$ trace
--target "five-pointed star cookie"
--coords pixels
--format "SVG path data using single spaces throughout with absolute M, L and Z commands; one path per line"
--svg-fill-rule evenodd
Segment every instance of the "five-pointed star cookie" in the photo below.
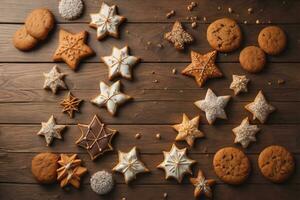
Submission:
M 264 96 L 262 91 L 260 90 L 255 99 L 254 102 L 251 103 L 246 105 L 245 108 L 247 110 L 253 114 L 253 120 L 255 120 L 257 118 L 261 123 L 265 123 L 269 114 L 270 114 L 276 110 L 276 108 L 267 102 Z
M 207 53 L 203 55 L 194 51 L 191 51 L 191 64 L 188 65 L 182 72 L 183 75 L 192 76 L 194 77 L 197 83 L 201 88 L 207 80 L 211 78 L 215 78 L 222 77 L 223 75 L 221 71 L 219 70 L 215 64 L 216 57 L 217 53 L 217 51 L 212 51 Z
M 231 84 L 230 86 L 230 90 L 231 88 L 234 92 L 234 95 L 238 95 L 241 92 L 246 92 L 248 91 L 247 86 L 248 82 L 249 84 L 250 79 L 249 79 L 244 75 L 240 76 L 236 75 L 232 75 L 232 79 L 233 79 Z
M 82 102 L 82 100 L 75 97 L 75 95 L 74 97 L 70 91 L 66 97 L 65 97 L 63 101 L 61 101 L 60 105 L 64 107 L 63 108 L 62 112 L 67 112 L 69 114 L 70 118 L 73 118 L 74 111 L 79 112 L 78 108 L 80 103 Z
M 135 179 L 137 174 L 140 173 L 149 172 L 149 171 L 146 167 L 138 158 L 137 152 L 137 148 L 135 147 L 134 147 L 127 153 L 125 153 L 121 151 L 118 151 L 119 163 L 111 170 L 116 171 L 124 174 L 125 181 L 127 185 L 131 180 Z
M 188 145 L 192 147 L 196 138 L 200 138 L 204 137 L 204 133 L 199 130 L 198 129 L 199 122 L 200 116 L 197 116 L 190 120 L 189 119 L 186 115 L 187 114 L 183 114 L 183 119 L 181 124 L 172 125 L 174 126 L 173 127 L 178 133 L 178 134 L 175 140 L 178 141 L 180 141 L 185 140 L 188 144 Z
M 258 131 L 260 130 L 257 125 L 250 125 L 248 117 L 244 119 L 239 126 L 232 129 L 233 133 L 234 133 L 235 137 L 234 143 L 239 143 L 241 144 L 243 148 L 247 148 L 250 143 L 251 142 L 255 142 L 256 140 L 255 136 Z
M 109 7 L 106 3 L 102 3 L 99 13 L 90 14 L 91 19 L 90 26 L 96 29 L 97 29 L 97 36 L 98 40 L 102 40 L 105 36 L 110 35 L 117 38 L 118 36 L 118 27 L 126 18 L 122 16 L 117 15 L 116 6 L 114 5 Z
M 194 104 L 199 108 L 206 113 L 206 117 L 209 124 L 213 124 L 216 119 L 218 118 L 223 119 L 227 119 L 227 116 L 224 109 L 231 97 L 229 96 L 221 96 L 217 97 L 211 89 L 208 89 L 206 95 L 205 99 L 203 100 L 196 101 Z
M 202 171 L 200 170 L 199 169 L 197 177 L 193 178 L 190 178 L 190 182 L 194 185 L 195 188 L 194 193 L 194 197 L 197 198 L 204 194 L 206 197 L 211 199 L 212 197 L 212 186 L 215 185 L 216 181 L 212 179 L 206 179 Z
M 101 107 L 104 106 L 106 106 L 108 111 L 113 115 L 116 113 L 117 109 L 117 107 L 132 98 L 133 97 L 131 97 L 120 92 L 120 81 L 116 81 L 118 82 L 113 83 L 110 87 L 103 82 L 100 82 L 100 95 L 99 95 L 95 98 L 91 100 L 91 102 Z
M 50 71 L 49 73 L 45 73 L 43 74 L 45 78 L 44 84 L 43 88 L 46 89 L 50 89 L 55 95 L 59 88 L 66 89 L 67 89 L 67 87 L 64 82 L 63 79 L 65 75 L 65 74 L 59 72 L 57 66 L 55 65 Z
M 109 73 L 109 79 L 111 80 L 119 75 L 120 75 L 125 78 L 130 79 L 131 79 L 132 75 L 131 74 L 131 69 L 139 60 L 140 59 L 134 56 L 130 56 L 128 52 L 129 51 L 128 46 L 126 46 L 121 49 L 114 47 L 113 48 L 112 54 L 109 56 L 101 57 L 104 62 L 108 67 Z
M 59 43 L 58 47 L 53 56 L 53 60 L 56 61 L 62 61 L 66 62 L 71 69 L 75 70 L 79 63 L 81 59 L 85 58 L 94 54 L 94 51 L 88 46 L 85 43 L 86 38 L 88 33 L 85 31 L 80 32 L 76 34 L 73 34 L 62 29 L 61 29 L 59 33 Z
M 54 116 L 52 115 L 47 122 L 43 122 L 41 123 L 42 127 L 37 134 L 38 135 L 43 135 L 45 137 L 46 143 L 47 146 L 51 145 L 52 142 L 54 138 L 61 139 L 62 139 L 61 133 L 66 126 L 64 125 L 58 125 L 56 124 Z
M 188 158 L 186 154 L 186 148 L 180 149 L 177 148 L 175 144 L 173 144 L 171 150 L 168 152 L 163 151 L 164 157 L 164 161 L 157 166 L 159 168 L 164 169 L 165 173 L 165 178 L 167 179 L 171 177 L 175 178 L 179 183 L 181 182 L 185 174 L 192 174 L 191 167 L 192 164 L 196 162 L 197 161 Z
M 88 152 L 92 160 L 94 160 L 98 157 L 104 153 L 108 151 L 112 151 L 113 149 L 111 142 L 114 136 L 117 132 L 118 131 L 105 127 L 105 124 L 101 123 L 101 122 L 97 116 L 98 115 L 95 115 L 89 125 L 79 124 L 78 125 L 79 128 L 81 132 L 81 136 L 76 142 L 76 144 L 86 149 Z
M 172 30 L 169 32 L 165 33 L 164 38 L 170 42 L 173 43 L 175 48 L 179 50 L 183 50 L 185 44 L 189 44 L 193 42 L 193 37 L 183 29 L 182 24 L 178 21 L 176 21 L 173 26 Z

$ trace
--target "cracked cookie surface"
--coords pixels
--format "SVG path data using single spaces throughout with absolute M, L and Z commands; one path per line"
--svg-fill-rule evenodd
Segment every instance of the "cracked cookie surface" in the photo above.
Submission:
M 262 49 L 268 54 L 273 55 L 277 55 L 283 51 L 286 45 L 287 41 L 287 40 L 286 36 L 284 32 L 280 27 L 276 26 L 269 26 L 261 30 L 258 37 L 258 43 L 261 49 Z

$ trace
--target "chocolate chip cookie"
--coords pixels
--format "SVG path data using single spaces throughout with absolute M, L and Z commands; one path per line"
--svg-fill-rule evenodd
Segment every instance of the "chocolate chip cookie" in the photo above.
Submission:
M 38 41 L 39 40 L 37 40 L 29 34 L 28 33 L 25 27 L 26 26 L 22 26 L 22 27 L 18 29 L 15 33 L 13 37 L 13 45 L 18 49 L 24 51 L 28 51 L 35 47 L 37 45 Z
M 266 56 L 263 50 L 258 47 L 254 46 L 250 46 L 246 47 L 240 52 L 239 59 L 241 65 L 243 69 L 247 71 L 252 73 L 256 73 L 262 70 L 264 67 L 266 63 Z

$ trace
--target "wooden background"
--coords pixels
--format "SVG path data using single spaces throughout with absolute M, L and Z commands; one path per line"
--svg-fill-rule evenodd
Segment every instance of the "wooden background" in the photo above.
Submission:
M 277 0 L 259 1 L 222 1 L 198 0 L 198 5 L 193 12 L 187 11 L 187 5 L 191 2 L 186 0 L 106 0 L 110 4 L 117 4 L 121 15 L 126 16 L 127 20 L 120 28 L 120 39 L 108 38 L 100 42 L 96 41 L 96 31 L 88 27 L 89 13 L 98 11 L 101 5 L 97 0 L 86 0 L 84 15 L 76 21 L 66 21 L 61 18 L 57 11 L 58 0 L 1 0 L 0 25 L 0 199 L 29 199 L 33 200 L 44 199 L 120 199 L 124 196 L 128 199 L 163 199 L 163 193 L 168 193 L 168 199 L 193 199 L 193 187 L 186 177 L 181 185 L 174 180 L 165 180 L 163 171 L 155 168 L 164 159 L 161 151 L 170 149 L 176 134 L 169 125 L 181 122 L 183 112 L 190 117 L 201 114 L 200 130 L 206 133 L 206 138 L 197 140 L 195 147 L 189 150 L 189 156 L 198 161 L 193 170 L 195 174 L 199 168 L 204 171 L 207 177 L 217 179 L 218 182 L 214 190 L 214 199 L 274 199 L 298 199 L 300 194 L 300 174 L 299 169 L 288 182 L 280 185 L 270 183 L 261 176 L 257 164 L 257 158 L 260 151 L 268 145 L 277 144 L 286 146 L 295 156 L 298 167 L 300 163 L 300 77 L 300 1 L 281 1 Z M 229 54 L 219 54 L 217 62 L 226 77 L 209 81 L 204 88 L 198 88 L 194 80 L 179 74 L 171 74 L 174 67 L 180 72 L 190 61 L 189 54 L 191 49 L 205 54 L 210 48 L 206 40 L 206 29 L 211 21 L 225 16 L 236 19 L 241 25 L 244 37 L 243 46 L 257 44 L 258 32 L 268 24 L 254 24 L 257 19 L 264 23 L 277 24 L 285 30 L 289 41 L 287 50 L 278 57 L 268 57 L 268 64 L 263 72 L 256 75 L 248 74 L 242 70 L 238 61 L 239 50 Z M 222 147 L 231 146 L 241 147 L 233 144 L 233 135 L 231 129 L 237 126 L 243 118 L 251 115 L 242 107 L 252 101 L 261 88 L 264 92 L 267 98 L 277 109 L 276 113 L 272 114 L 265 125 L 258 125 L 262 130 L 257 137 L 258 141 L 245 150 L 252 163 L 252 173 L 246 183 L 237 187 L 230 186 L 219 181 L 213 171 L 212 166 L 212 159 L 215 152 Z M 58 95 L 42 89 L 44 78 L 42 73 L 47 72 L 53 67 L 52 56 L 57 46 L 59 28 L 74 32 L 86 30 L 90 33 L 88 44 L 97 52 L 96 56 L 85 60 L 75 74 L 63 63 L 57 63 L 60 70 L 67 74 L 66 83 L 74 95 L 85 100 L 81 108 L 81 112 L 73 119 L 62 113 L 59 104 L 68 91 L 60 91 Z M 110 55 L 113 46 L 122 47 L 127 44 L 130 48 L 132 55 L 142 57 L 142 62 L 134 68 L 134 82 L 122 80 L 124 92 L 134 97 L 134 101 L 120 108 L 117 117 L 111 117 L 105 109 L 99 109 L 88 101 L 99 93 L 99 81 L 108 82 L 107 68 L 100 60 L 100 56 Z M 89 174 L 84 177 L 81 189 L 60 189 L 58 185 L 44 186 L 37 184 L 30 171 L 31 158 L 38 153 L 47 151 L 62 153 L 77 153 L 89 170 Z M 150 169 L 152 173 L 139 176 L 130 186 L 125 185 L 122 174 L 115 174 L 116 188 L 108 195 L 99 198 L 89 187 L 89 176 L 100 169 L 110 170 L 117 162 L 117 150 L 127 151 L 136 145 L 141 151 L 141 158 Z M 26 53 L 18 51 L 13 47 L 11 39 L 15 31 L 22 25 L 27 14 L 34 8 L 47 7 L 54 13 L 58 24 L 47 41 L 33 51 Z M 75 145 L 75 141 L 80 135 L 77 123 L 89 123 L 95 113 L 110 127 L 120 131 L 113 143 L 115 150 L 92 162 L 86 152 Z M 229 88 L 232 74 L 246 74 L 251 80 L 248 93 L 233 98 L 227 108 L 228 120 L 218 120 L 214 126 L 209 126 L 202 112 L 193 105 L 194 101 L 204 98 L 207 88 L 211 88 L 219 95 L 233 95 Z M 163 34 L 171 29 L 173 22 L 177 19 L 183 21 L 186 28 L 197 40 L 183 52 L 178 52 L 167 42 L 163 39 Z M 40 128 L 40 122 L 48 120 L 52 113 L 60 124 L 66 124 L 70 126 L 63 135 L 64 141 L 55 140 L 51 147 L 46 147 L 44 139 L 35 135 Z M 197 29 L 192 29 L 186 17 L 198 15 L 199 19 Z M 173 8 L 176 12 L 176 16 L 168 19 L 164 16 Z M 143 137 L 139 140 L 134 138 L 136 133 L 141 133 Z M 276 82 L 280 79 L 287 81 L 282 86 Z M 155 139 L 156 133 L 161 133 L 162 140 Z M 236 12 L 229 14 L 227 10 L 229 6 Z M 247 10 L 251 6 L 254 14 L 249 15 Z M 180 147 L 188 146 L 183 142 L 176 144 Z M 156 44 L 162 44 L 164 48 L 159 48 Z M 247 25 L 243 24 L 244 19 L 248 21 Z M 203 16 L 208 20 L 202 21 Z M 219 5 L 221 10 L 216 10 Z

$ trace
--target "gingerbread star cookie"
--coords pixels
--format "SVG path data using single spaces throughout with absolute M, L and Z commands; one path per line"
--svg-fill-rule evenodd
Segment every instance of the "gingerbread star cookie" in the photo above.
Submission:
M 165 172 L 165 178 L 167 179 L 171 177 L 175 178 L 179 183 L 181 182 L 185 174 L 192 174 L 191 167 L 191 165 L 195 163 L 197 161 L 188 158 L 186 154 L 186 148 L 180 149 L 177 148 L 175 144 L 173 144 L 171 149 L 169 152 L 163 151 L 164 157 L 164 161 L 157 166 L 159 168 L 163 169 Z
M 230 86 L 230 90 L 231 88 L 234 92 L 234 95 L 237 95 L 242 92 L 246 92 L 248 91 L 247 86 L 248 82 L 249 84 L 250 79 L 249 79 L 244 75 L 240 76 L 236 75 L 232 75 L 233 80 L 232 81 L 231 85 Z
M 65 74 L 59 72 L 57 66 L 55 65 L 50 71 L 49 73 L 44 73 L 44 75 L 45 79 L 43 88 L 45 89 L 49 89 L 55 94 L 56 94 L 59 88 L 66 89 L 67 89 L 67 87 L 63 80 Z
M 149 168 L 148 170 L 145 165 L 138 159 L 137 150 L 137 149 L 138 148 L 134 147 L 127 153 L 125 153 L 121 151 L 118 151 L 119 163 L 111 170 L 118 172 L 123 173 L 125 180 L 126 184 L 127 184 L 134 179 L 136 179 L 136 175 L 140 173 L 149 172 Z
M 117 12 L 117 8 L 115 5 L 111 6 L 107 5 L 106 3 L 102 3 L 99 13 L 90 14 L 91 19 L 90 26 L 91 27 L 97 29 L 97 36 L 98 40 L 102 40 L 105 36 L 109 35 L 114 37 L 117 38 L 119 34 L 118 33 L 118 27 L 126 18 L 122 16 L 116 14 Z
M 200 170 L 199 169 L 197 177 L 193 178 L 190 178 L 190 182 L 194 185 L 195 188 L 194 193 L 194 197 L 197 198 L 201 196 L 201 195 L 205 195 L 207 198 L 212 199 L 212 186 L 216 184 L 216 181 L 212 179 L 206 179 L 202 171 Z
M 132 77 L 131 73 L 131 69 L 140 59 L 134 56 L 130 56 L 128 50 L 129 52 L 128 46 L 126 46 L 121 49 L 114 47 L 113 48 L 112 54 L 109 56 L 101 57 L 104 62 L 108 67 L 109 73 L 109 80 L 111 80 L 119 75 L 127 79 L 131 79 Z
M 77 145 L 86 149 L 90 156 L 93 161 L 104 153 L 108 151 L 112 151 L 113 149 L 111 142 L 114 136 L 117 132 L 118 131 L 105 127 L 105 124 L 102 123 L 97 116 L 98 115 L 95 115 L 90 123 L 91 124 L 86 125 L 82 124 L 78 124 L 78 126 L 81 132 L 81 136 L 76 142 Z
M 253 120 L 258 119 L 261 123 L 265 123 L 269 115 L 270 114 L 276 110 L 276 108 L 267 102 L 263 94 L 262 90 L 260 90 L 255 99 L 254 102 L 251 103 L 246 105 L 245 108 L 247 110 L 253 114 Z
M 183 114 L 183 119 L 181 124 L 177 124 L 173 126 L 172 126 L 178 133 L 178 134 L 175 140 L 177 141 L 181 141 L 185 140 L 188 144 L 188 145 L 192 147 L 196 138 L 200 138 L 204 137 L 204 133 L 199 130 L 198 129 L 199 122 L 200 116 L 196 116 L 191 120 L 190 121 L 186 114 Z
M 208 89 L 206 95 L 205 99 L 197 101 L 194 104 L 199 108 L 206 113 L 206 117 L 208 122 L 210 125 L 214 123 L 217 118 L 223 119 L 227 119 L 227 117 L 226 113 L 224 109 L 229 101 L 231 97 L 229 96 L 219 96 L 217 97 L 211 89 Z
M 190 76 L 194 77 L 197 83 L 201 88 L 207 80 L 211 78 L 215 78 L 222 77 L 223 75 L 221 71 L 219 70 L 215 64 L 216 57 L 217 53 L 217 51 L 212 51 L 207 53 L 203 55 L 194 51 L 191 51 L 191 61 L 192 61 L 181 73 L 184 75 Z
M 65 99 L 59 104 L 64 107 L 63 108 L 62 112 L 67 112 L 69 114 L 70 118 L 73 118 L 74 112 L 74 111 L 79 112 L 79 104 L 84 100 L 79 99 L 74 96 L 73 96 L 71 92 L 69 92 L 67 96 L 66 95 Z

